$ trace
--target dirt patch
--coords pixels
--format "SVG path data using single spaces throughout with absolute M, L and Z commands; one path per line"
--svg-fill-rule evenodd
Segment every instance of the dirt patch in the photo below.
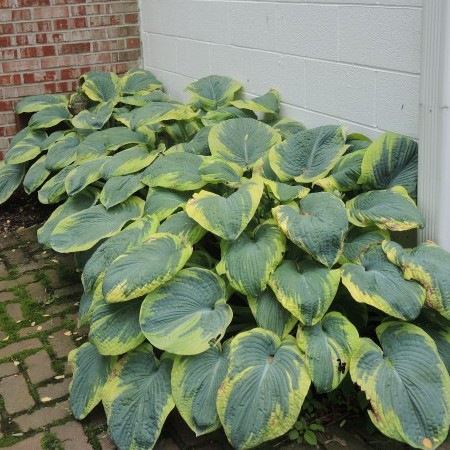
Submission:
M 44 205 L 39 202 L 36 194 L 27 195 L 21 186 L 6 202 L 0 205 L 0 233 L 6 233 L 14 231 L 22 227 L 26 227 L 45 222 L 57 205 Z

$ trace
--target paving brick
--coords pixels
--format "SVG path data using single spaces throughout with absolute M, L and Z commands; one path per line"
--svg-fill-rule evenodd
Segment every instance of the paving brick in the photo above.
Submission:
M 44 273 L 49 280 L 51 285 L 53 289 L 64 287 L 73 282 L 74 281 L 63 277 L 62 277 L 60 273 L 56 270 L 46 270 Z
M 20 416 L 15 419 L 14 420 L 23 432 L 27 432 L 27 431 L 40 428 L 62 419 L 70 415 L 70 409 L 67 401 L 58 403 L 53 406 L 39 409 L 30 414 Z
M 25 359 L 25 362 L 28 368 L 27 370 L 31 383 L 38 383 L 42 381 L 50 378 L 54 376 L 55 374 L 52 368 L 50 358 L 48 354 L 45 350 L 43 350 Z
M 63 425 L 57 426 L 51 428 L 51 432 L 55 433 L 62 442 L 65 450 L 92 450 L 92 446 L 90 445 L 81 425 L 77 422 L 71 421 Z
M 38 339 L 34 338 L 18 342 L 8 345 L 0 350 L 0 359 L 2 359 L 13 355 L 25 350 L 29 350 L 38 348 L 42 347 L 42 342 Z
M 71 285 L 63 288 L 57 289 L 56 289 L 54 293 L 56 297 L 71 297 L 78 296 L 83 292 L 83 288 L 81 284 L 77 283 L 78 284 Z
M 37 282 L 30 284 L 26 287 L 30 295 L 33 299 L 37 301 L 44 302 L 48 299 L 48 295 L 44 287 L 44 286 Z
M 19 240 L 14 236 L 10 234 L 3 234 L 0 238 L 0 250 L 8 248 L 19 245 Z
M 0 277 L 6 277 L 8 275 L 8 271 L 5 265 L 3 264 L 5 263 L 0 262 Z
M 42 449 L 41 444 L 41 440 L 44 435 L 43 433 L 40 433 L 30 438 L 24 440 L 16 444 L 9 447 L 7 448 L 10 450 L 40 450 Z
M 6 311 L 9 316 L 15 321 L 21 321 L 24 319 L 22 309 L 20 304 L 18 303 L 11 303 L 7 305 L 6 306 Z
M 13 375 L 15 375 L 19 373 L 18 368 L 19 367 L 15 366 L 12 362 L 8 362 L 6 363 L 0 364 L 0 379 Z
M 35 280 L 33 276 L 29 274 L 24 274 L 26 275 L 23 275 L 17 279 L 13 280 L 8 280 L 0 281 L 0 291 L 1 291 L 18 287 L 18 286 L 27 284 Z
M 30 262 L 32 263 L 24 264 L 23 264 L 16 268 L 16 271 L 17 269 L 19 273 L 23 273 L 39 269 L 45 265 L 40 262 Z
M 35 242 L 37 241 L 37 229 L 41 226 L 39 225 L 34 225 L 34 226 L 26 228 L 20 228 L 16 230 L 17 235 L 19 236 L 20 240 L 26 242 L 26 243 Z
M 64 334 L 67 330 L 64 329 L 52 334 L 54 337 L 50 342 L 51 345 L 57 357 L 58 358 L 67 357 L 68 353 L 73 349 L 77 347 L 71 338 L 71 337 Z
M 115 446 L 113 441 L 111 439 L 107 433 L 103 433 L 99 435 L 98 434 L 97 438 L 100 444 L 102 450 L 116 450 L 117 447 Z M 175 446 L 173 450 L 179 450 L 179 448 Z M 157 449 L 157 447 L 154 448 Z
M 0 292 L 0 302 L 4 302 L 9 301 L 13 299 L 14 299 L 14 294 L 11 292 Z
M 48 397 L 52 399 L 57 399 L 68 395 L 69 391 L 69 386 L 72 378 L 65 378 L 60 382 L 48 385 L 37 389 L 39 397 L 42 398 Z
M 25 263 L 29 261 L 29 258 L 22 250 L 18 249 L 12 249 L 4 252 L 4 255 L 9 265 L 14 266 L 21 264 L 21 263 Z
M 55 314 L 59 314 L 65 310 L 66 310 L 72 306 L 73 306 L 73 303 L 64 302 L 66 303 L 61 303 L 53 304 L 50 306 L 46 308 L 47 313 L 52 315 Z
M 21 337 L 25 337 L 43 331 L 47 331 L 52 329 L 53 328 L 60 326 L 62 322 L 60 318 L 59 317 L 55 317 L 46 322 L 30 327 L 23 328 L 19 330 L 19 336 Z
M 0 380 L 0 393 L 4 399 L 6 411 L 10 414 L 13 414 L 31 407 L 34 405 L 34 401 L 28 391 L 28 388 L 25 380 L 22 375 L 17 375 L 4 378 Z

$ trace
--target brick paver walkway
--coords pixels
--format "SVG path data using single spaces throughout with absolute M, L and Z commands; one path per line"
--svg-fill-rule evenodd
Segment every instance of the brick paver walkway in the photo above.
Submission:
M 61 255 L 42 248 L 36 241 L 36 226 L 0 237 L 0 447 L 15 450 L 110 450 L 115 448 L 106 432 L 106 421 L 101 405 L 83 421 L 77 422 L 71 414 L 68 402 L 68 389 L 72 374 L 66 360 L 70 350 L 87 340 L 87 328 L 76 329 L 76 312 L 82 287 L 71 255 Z M 224 450 L 231 449 L 221 431 L 197 438 L 174 411 L 169 417 L 157 446 L 156 450 Z M 328 430 L 320 445 L 321 450 L 371 450 L 379 448 L 397 450 L 404 447 L 391 441 L 387 443 L 377 441 L 368 446 L 356 433 L 336 427 Z M 290 450 L 313 449 L 284 441 L 275 445 L 277 449 Z M 264 449 L 273 449 L 273 445 L 269 443 Z

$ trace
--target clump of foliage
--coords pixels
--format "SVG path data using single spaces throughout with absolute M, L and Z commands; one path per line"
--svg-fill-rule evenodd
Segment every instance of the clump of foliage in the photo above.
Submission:
M 75 416 L 83 419 L 101 400 L 107 413 L 109 433 L 119 449 L 152 449 L 170 412 L 175 406 L 197 436 L 223 427 L 232 446 L 247 450 L 290 431 L 297 422 L 298 437 L 312 441 L 312 428 L 297 420 L 312 384 L 318 394 L 335 390 L 348 375 L 368 397 L 372 422 L 386 435 L 420 449 L 433 449 L 443 442 L 449 429 L 450 365 L 450 255 L 430 241 L 408 250 L 391 240 L 390 232 L 422 228 L 425 223 L 415 203 L 417 171 L 417 145 L 412 139 L 387 132 L 374 141 L 335 125 L 306 129 L 301 123 L 279 117 L 280 98 L 276 90 L 250 100 L 238 99 L 241 85 L 228 77 L 210 76 L 188 85 L 192 100 L 186 105 L 169 99 L 152 74 L 135 69 L 120 78 L 112 73 L 90 72 L 83 76 L 77 99 L 84 96 L 87 108 L 73 116 L 72 102 L 62 95 L 29 97 L 18 104 L 17 112 L 31 114 L 28 126 L 15 137 L 0 170 L 0 198 L 4 201 L 22 181 L 27 193 L 37 191 L 42 203 L 61 203 L 38 232 L 39 242 L 61 253 L 74 252 L 83 270 L 84 293 L 80 301 L 79 324 L 90 324 L 89 341 L 68 356 L 74 368 L 70 403 Z

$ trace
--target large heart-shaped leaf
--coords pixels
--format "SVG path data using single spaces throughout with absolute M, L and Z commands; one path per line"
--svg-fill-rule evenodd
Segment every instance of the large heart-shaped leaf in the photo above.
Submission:
M 351 354 L 357 347 L 359 343 L 359 337 L 358 332 L 354 325 L 344 316 L 337 312 L 330 312 L 324 316 L 320 322 L 313 326 L 299 326 L 297 334 L 297 343 L 304 354 L 307 368 L 312 381 L 318 393 L 329 392 L 333 390 L 340 384 L 348 373 Z
M 114 102 L 109 101 L 107 102 L 102 102 L 92 108 L 83 110 L 71 119 L 72 126 L 79 130 L 90 130 L 88 131 L 96 130 L 100 130 L 107 123 L 111 116 L 114 108 Z
M 228 372 L 219 391 L 217 402 L 218 413 L 228 439 L 234 448 L 241 450 L 254 447 L 261 443 L 279 436 L 288 431 L 297 419 L 311 382 L 304 365 L 304 359 L 293 337 L 289 336 L 282 340 L 275 334 L 259 327 L 246 332 L 241 333 L 234 338 L 231 344 Z
M 228 340 L 222 347 L 220 342 L 201 354 L 188 356 L 176 356 L 172 371 L 172 392 L 176 407 L 190 428 L 199 436 L 213 431 L 221 427 L 216 406 L 218 391 L 226 375 L 228 364 L 228 356 L 230 347 Z
M 26 169 L 26 164 L 7 164 L 6 165 L 4 161 L 0 161 L 0 204 L 5 202 L 14 192 L 18 187 L 22 181 L 25 175 Z
M 77 156 L 77 152 L 80 141 L 80 137 L 74 132 L 67 133 L 49 146 L 46 161 L 46 168 L 50 170 L 59 170 L 73 163 Z
M 211 154 L 209 149 L 208 138 L 209 133 L 211 128 L 206 126 L 200 129 L 194 136 L 191 141 L 178 144 L 170 148 L 174 151 L 184 152 L 191 153 L 199 155 L 207 156 Z
M 446 318 L 450 320 L 450 286 L 449 282 L 450 264 L 450 253 L 431 242 L 422 243 L 410 252 L 403 249 L 400 245 L 393 242 L 384 242 L 383 249 L 391 262 L 399 266 L 403 269 L 403 276 L 408 280 L 415 280 L 421 283 L 425 287 L 426 293 L 426 302 L 428 306 L 436 310 Z
M 51 128 L 66 120 L 67 122 L 72 116 L 66 106 L 53 105 L 55 106 L 50 106 L 34 113 L 31 117 L 28 123 L 28 127 L 34 130 Z
M 138 145 L 131 148 L 123 150 L 109 158 L 109 159 L 102 168 L 102 177 L 106 179 L 116 176 L 126 175 L 137 172 L 145 168 L 152 163 L 159 153 L 156 151 L 150 153 L 144 145 Z
M 301 123 L 292 119 L 286 118 L 276 118 L 265 122 L 271 126 L 279 132 L 283 140 L 287 139 L 298 132 L 306 130 L 306 127 Z
M 216 110 L 212 110 L 208 111 L 201 119 L 202 123 L 206 126 L 212 126 L 223 121 L 238 118 L 248 118 L 257 119 L 256 114 L 249 110 L 239 109 L 233 106 L 224 106 Z
M 205 182 L 213 184 L 223 183 L 231 187 L 239 187 L 243 173 L 243 169 L 238 164 L 230 162 L 214 156 L 210 156 L 205 159 L 199 169 L 199 173 L 201 177 Z
M 73 377 L 70 386 L 70 405 L 74 416 L 79 420 L 85 418 L 90 411 L 101 401 L 103 390 L 112 372 L 112 368 L 117 360 L 117 357 L 104 356 L 99 354 L 95 347 L 91 343 L 87 342 L 78 348 L 71 351 L 68 356 L 69 363 L 72 367 L 73 373 Z
M 269 283 L 280 303 L 298 319 L 305 325 L 315 325 L 324 316 L 336 294 L 340 279 L 340 269 L 331 270 L 311 261 L 305 260 L 299 261 L 285 260 L 281 264 L 275 271 Z
M 330 125 L 303 131 L 295 134 L 280 144 L 272 148 L 269 155 L 270 160 L 270 164 L 282 182 L 283 181 L 294 179 L 298 182 L 303 183 L 313 182 L 325 176 L 333 167 L 344 153 L 348 147 L 345 143 L 345 129 L 339 126 Z
M 65 180 L 65 189 L 69 196 L 72 196 L 83 190 L 85 187 L 93 183 L 101 178 L 101 173 L 102 167 L 106 162 L 108 157 L 103 157 L 90 161 L 89 161 L 74 168 L 68 175 Z
M 82 90 L 90 99 L 99 102 L 106 102 L 110 101 L 115 102 L 119 101 L 120 91 L 120 79 L 116 74 L 112 72 L 91 71 L 81 76 L 82 84 Z
M 120 204 L 128 199 L 136 192 L 145 187 L 141 181 L 142 177 L 141 172 L 136 174 L 110 177 L 104 185 L 100 197 L 100 201 L 105 208 L 109 209 Z
M 360 258 L 360 264 L 347 263 L 342 266 L 342 281 L 356 301 L 365 303 L 375 307 L 394 317 L 405 320 L 413 320 L 418 316 L 425 301 L 426 292 L 420 284 L 413 281 L 408 281 L 404 279 L 402 271 L 388 260 L 380 245 L 369 248 Z
M 185 89 L 192 97 L 192 103 L 199 103 L 204 110 L 214 110 L 233 100 L 236 93 L 241 89 L 242 85 L 236 81 L 228 77 L 215 75 L 210 75 L 188 85 Z
M 142 96 L 150 93 L 158 89 L 162 89 L 162 83 L 150 72 L 142 69 L 132 68 L 123 75 L 120 80 L 121 93 L 124 95 L 137 95 Z
M 358 183 L 363 185 L 366 190 L 379 189 L 385 189 L 399 185 L 404 187 L 410 196 L 415 197 L 417 188 L 418 156 L 418 147 L 417 142 L 408 137 L 391 132 L 387 132 L 382 135 L 367 148 L 362 163 L 362 171 Z
M 141 330 L 139 322 L 139 314 L 142 302 L 142 299 L 137 299 L 128 302 L 116 304 L 109 304 L 104 301 L 96 303 L 93 310 L 89 333 L 89 340 L 97 349 L 100 354 L 105 355 L 119 355 L 124 354 L 140 345 L 146 339 Z
M 202 191 L 193 195 L 186 205 L 186 210 L 187 214 L 204 228 L 209 231 L 227 240 L 233 240 L 239 237 L 250 221 L 255 213 L 263 192 L 263 184 L 251 181 L 245 184 L 227 198 L 218 195 L 207 191 Z
M 162 220 L 169 216 L 178 209 L 184 207 L 187 202 L 192 195 L 192 193 L 188 191 L 179 191 L 156 187 L 154 188 L 149 188 L 147 196 L 144 210 L 147 214 L 151 214 L 156 216 L 158 220 Z
M 89 208 L 95 204 L 98 198 L 99 193 L 97 189 L 88 186 L 85 190 L 70 198 L 56 209 L 50 216 L 42 227 L 37 230 L 37 237 L 39 243 L 48 247 L 51 234 L 56 226 L 65 218 Z
M 380 228 L 396 231 L 402 231 L 411 229 L 424 227 L 424 220 L 415 203 L 402 186 L 397 186 L 390 189 L 369 192 L 358 195 L 346 203 L 347 212 L 349 221 L 359 227 L 365 227 L 375 225 Z
M 202 239 L 206 232 L 207 231 L 187 215 L 185 211 L 180 211 L 180 212 L 173 214 L 162 223 L 158 229 L 158 232 L 169 233 L 179 236 L 181 239 L 186 241 L 193 245 Z
M 141 309 L 140 320 L 142 330 L 149 341 L 155 346 L 174 354 L 189 355 L 202 353 L 211 347 L 216 341 L 220 341 L 232 319 L 232 309 L 226 304 L 227 296 L 225 282 L 213 272 L 202 268 L 188 268 L 182 270 L 169 281 L 146 296 Z
M 85 291 L 93 293 L 97 286 L 101 274 L 104 273 L 114 260 L 128 250 L 137 246 L 153 234 L 156 230 L 159 224 L 157 220 L 151 216 L 146 216 L 133 222 L 117 234 L 104 241 L 96 250 L 86 263 L 83 270 L 82 280 Z
M 201 157 L 197 155 L 189 153 L 177 153 L 166 154 L 159 157 L 146 169 L 143 172 L 142 182 L 151 187 L 161 187 L 183 191 L 194 190 L 203 187 L 206 183 L 200 176 L 199 169 L 203 161 Z
M 290 240 L 309 254 L 315 259 L 328 267 L 332 267 L 338 260 L 343 250 L 344 241 L 348 228 L 348 222 L 345 208 L 343 202 L 332 194 L 323 192 L 309 194 L 300 201 L 300 212 L 291 206 L 283 205 L 273 208 L 273 214 L 280 227 Z
M 332 169 L 327 177 L 318 180 L 313 184 L 318 185 L 328 192 L 332 192 L 336 190 L 343 192 L 360 189 L 358 182 L 361 172 L 361 166 L 365 153 L 364 149 L 350 153 L 340 158 L 337 163 Z
M 167 233 L 155 233 L 137 247 L 131 249 L 115 260 L 107 269 L 103 281 L 102 291 L 105 298 L 108 302 L 120 302 L 139 297 L 155 289 L 169 280 L 182 268 L 192 253 L 192 246 L 178 237 Z
M 65 95 L 61 94 L 45 94 L 43 95 L 29 96 L 21 100 L 15 107 L 16 113 L 18 114 L 35 112 L 48 107 L 53 106 L 68 106 L 68 99 Z
M 221 274 L 226 274 L 231 286 L 238 291 L 248 296 L 256 297 L 264 290 L 272 273 L 281 261 L 285 250 L 285 237 L 274 220 L 269 220 L 260 225 L 250 234 L 244 232 L 234 241 L 222 241 L 222 259 L 216 270 Z
M 372 410 L 369 410 L 369 416 L 376 427 L 387 436 L 406 443 L 414 448 L 427 449 L 434 449 L 440 445 L 447 436 L 450 423 L 450 379 L 446 369 L 438 354 L 433 340 L 420 328 L 409 323 L 393 321 L 380 324 L 376 330 L 382 349 L 368 338 L 362 339 L 359 348 L 353 353 L 350 369 L 351 377 L 365 393 L 371 404 Z
M 65 167 L 52 177 L 45 182 L 42 186 L 38 192 L 38 197 L 40 202 L 44 204 L 51 204 L 59 202 L 67 196 L 65 188 L 65 180 L 69 174 L 74 168 L 74 165 L 70 165 Z
M 96 205 L 67 217 L 60 221 L 53 231 L 48 242 L 54 250 L 63 253 L 67 253 L 86 250 L 93 247 L 98 241 L 104 238 L 112 236 L 118 233 L 126 222 L 141 217 L 143 213 L 144 201 L 137 197 L 133 197 L 113 208 L 107 209 L 102 205 Z
M 33 163 L 32 165 L 28 170 L 23 180 L 24 191 L 28 194 L 32 193 L 42 185 L 50 174 L 50 171 L 46 169 L 46 155 L 44 155 Z
M 251 168 L 255 163 L 259 159 L 266 155 L 271 147 L 281 142 L 281 136 L 273 129 L 269 126 L 257 120 L 249 118 L 239 118 L 227 120 L 215 125 L 211 129 L 208 139 L 212 155 L 237 164 L 245 169 Z
M 283 203 L 292 201 L 292 200 L 304 198 L 310 191 L 310 189 L 298 184 L 299 185 L 292 185 L 262 178 L 263 183 L 268 186 L 273 196 L 278 200 Z
M 267 93 L 261 96 L 256 97 L 252 99 L 244 100 L 237 100 L 229 103 L 237 108 L 250 110 L 256 113 L 256 112 L 270 114 L 279 114 L 280 104 L 281 99 L 279 92 L 275 89 L 271 88 Z
M 112 376 L 105 387 L 102 400 L 107 417 L 108 431 L 113 441 L 119 449 L 149 450 L 153 448 L 161 432 L 164 423 L 168 415 L 174 406 L 170 382 L 173 360 L 164 356 L 160 362 L 154 355 L 150 344 L 143 344 L 127 354 L 114 367 Z
M 12 165 L 20 164 L 32 160 L 41 153 L 42 149 L 41 146 L 47 137 L 47 133 L 38 130 L 36 131 L 29 128 L 25 128 L 15 136 L 15 137 L 12 141 L 9 149 L 5 156 L 5 163 Z
M 247 297 L 250 308 L 258 326 L 275 333 L 282 338 L 286 336 L 291 332 L 298 320 L 288 310 L 284 308 L 278 300 L 270 287 L 266 287 L 268 288 L 256 297 Z
M 165 121 L 175 120 L 178 121 L 189 121 L 196 117 L 197 113 L 193 111 L 190 107 L 182 104 L 162 102 L 151 102 L 140 108 L 134 110 L 131 117 L 130 126 L 134 131 L 144 126 L 150 126 Z

